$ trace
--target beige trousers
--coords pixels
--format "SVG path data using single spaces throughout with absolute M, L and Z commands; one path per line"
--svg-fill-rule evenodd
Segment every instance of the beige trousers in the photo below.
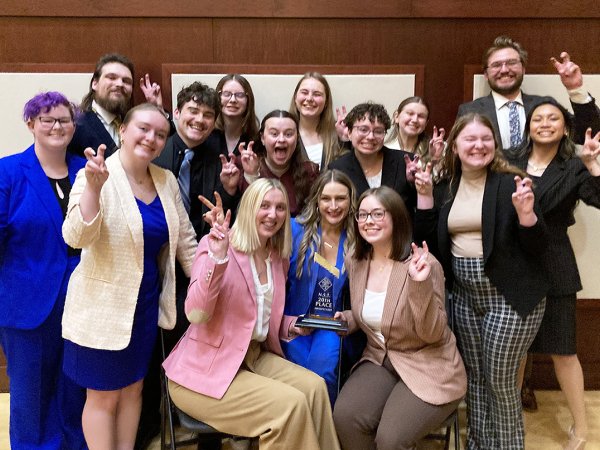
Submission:
M 237 436 L 258 437 L 260 450 L 288 450 L 292 449 L 315 450 L 336 450 L 340 449 L 333 422 L 331 408 L 325 383 L 321 377 L 272 353 L 262 350 L 258 343 L 253 342 L 246 355 L 243 367 L 239 370 L 222 399 L 216 399 L 197 393 L 169 380 L 169 391 L 174 403 L 187 414 L 210 425 L 219 431 Z

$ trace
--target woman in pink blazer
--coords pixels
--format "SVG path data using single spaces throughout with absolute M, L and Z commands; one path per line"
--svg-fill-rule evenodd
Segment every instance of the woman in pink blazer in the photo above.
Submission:
M 324 381 L 315 374 L 284 359 L 279 339 L 290 339 L 299 331 L 294 325 L 294 318 L 283 316 L 286 277 L 291 244 L 288 200 L 285 189 L 277 179 L 259 179 L 250 185 L 242 197 L 235 223 L 229 231 L 230 212 L 217 220 L 217 209 L 213 209 L 214 227 L 200 242 L 193 267 L 185 310 L 191 325 L 164 363 L 172 399 L 181 410 L 223 432 L 239 436 L 258 437 L 261 450 L 291 448 L 335 450 L 339 448 Z
M 358 232 L 355 254 L 346 262 L 350 283 L 351 311 L 340 312 L 348 322 L 350 331 L 360 327 L 367 335 L 367 345 L 360 360 L 342 390 L 335 405 L 334 418 L 342 448 L 346 450 L 397 450 L 414 449 L 417 441 L 437 427 L 455 410 L 466 391 L 466 372 L 456 345 L 456 340 L 448 326 L 444 303 L 444 277 L 441 265 L 429 252 L 425 243 L 423 250 L 411 243 L 412 231 L 410 216 L 399 194 L 388 186 L 366 190 L 360 197 L 356 216 Z

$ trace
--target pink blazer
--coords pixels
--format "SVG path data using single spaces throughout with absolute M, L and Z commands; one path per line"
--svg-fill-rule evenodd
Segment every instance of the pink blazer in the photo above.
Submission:
M 200 241 L 192 269 L 191 280 L 185 306 L 185 310 L 191 325 L 163 364 L 168 378 L 176 383 L 196 392 L 218 399 L 222 398 L 238 371 L 246 355 L 257 318 L 257 299 L 248 255 L 237 251 L 230 246 L 228 252 L 229 262 L 218 264 L 208 256 L 208 236 Z M 295 318 L 283 315 L 286 281 L 289 262 L 272 253 L 271 260 L 273 287 L 273 299 L 267 339 L 264 344 L 267 350 L 283 357 L 280 340 L 287 338 L 289 325 Z

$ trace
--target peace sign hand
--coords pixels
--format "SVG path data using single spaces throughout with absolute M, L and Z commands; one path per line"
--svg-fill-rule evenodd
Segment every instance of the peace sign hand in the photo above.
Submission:
M 250 176 L 257 176 L 259 171 L 259 160 L 257 155 L 253 152 L 254 141 L 250 141 L 246 150 L 246 143 L 240 143 L 238 149 L 240 153 L 242 166 L 245 174 L 247 174 Z
M 438 129 L 435 125 L 433 128 L 433 135 L 429 143 L 429 156 L 431 161 L 436 162 L 442 158 L 445 147 L 444 136 L 445 138 L 445 130 L 443 127 Z
M 87 160 L 85 167 L 85 174 L 87 183 L 90 188 L 99 193 L 102 187 L 108 178 L 109 174 L 105 164 L 104 154 L 107 146 L 101 143 L 96 153 L 90 146 L 84 150 L 84 154 Z
M 583 84 L 583 76 L 579 66 L 570 60 L 570 55 L 566 52 L 562 52 L 560 55 L 561 61 L 560 61 L 553 57 L 549 58 L 560 76 L 562 84 L 569 90 L 575 89 L 581 87 Z
M 429 252 L 427 244 L 424 240 L 420 249 L 415 243 L 411 243 L 412 253 L 408 269 L 409 276 L 416 281 L 425 281 L 429 276 L 431 268 L 431 265 L 429 261 Z
M 215 222 L 211 228 L 210 232 L 208 234 L 208 246 L 215 259 L 222 260 L 226 257 L 229 243 L 229 227 L 231 215 L 231 211 L 227 211 L 227 213 L 224 217 L 221 223 Z
M 212 226 L 215 224 L 223 224 L 224 218 L 225 217 L 222 203 L 222 199 L 219 193 L 215 191 L 214 193 L 215 199 L 215 204 L 202 195 L 198 196 L 199 200 L 210 210 L 202 216 L 206 222 Z

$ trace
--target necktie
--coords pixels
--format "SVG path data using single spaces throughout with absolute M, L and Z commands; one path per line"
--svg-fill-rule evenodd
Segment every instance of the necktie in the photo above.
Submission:
M 191 160 L 194 156 L 194 152 L 186 148 L 184 158 L 179 171 L 178 180 L 181 196 L 183 203 L 185 208 L 188 213 L 190 212 L 190 194 L 189 196 L 191 173 L 190 175 Z
M 112 126 L 113 130 L 113 139 L 119 148 L 121 146 L 120 135 L 120 127 L 122 123 L 119 117 L 115 117 L 111 123 L 110 125 Z
M 521 142 L 521 134 L 519 113 L 518 108 L 518 104 L 512 101 L 508 102 L 509 112 L 510 141 L 511 147 L 517 147 Z

